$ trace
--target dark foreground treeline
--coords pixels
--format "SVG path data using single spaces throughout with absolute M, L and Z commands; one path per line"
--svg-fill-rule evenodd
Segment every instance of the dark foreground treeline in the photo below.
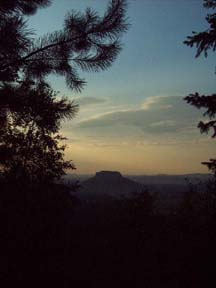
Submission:
M 20 184 L 8 184 L 0 183 L 0 233 L 1 265 L 0 274 L 1 280 L 5 283 L 3 287 L 54 287 L 74 287 L 78 284 L 89 285 L 93 287 L 121 287 L 129 283 L 133 287 L 214 287 L 216 280 L 214 273 L 215 267 L 216 221 L 214 205 L 215 193 L 211 189 L 211 194 L 199 195 L 190 189 L 185 195 L 175 212 L 165 214 L 155 213 L 154 208 L 154 200 L 147 192 L 136 194 L 129 198 L 99 202 L 90 207 L 96 216 L 92 220 L 80 221 L 76 214 L 82 205 L 78 198 L 71 196 L 71 189 L 63 185 L 41 185 L 37 187 L 24 186 Z M 90 217 L 88 213 L 86 217 Z

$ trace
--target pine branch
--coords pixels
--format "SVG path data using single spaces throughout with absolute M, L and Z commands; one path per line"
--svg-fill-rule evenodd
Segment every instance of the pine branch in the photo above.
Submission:
M 210 8 L 215 9 L 216 7 L 216 0 L 204 0 L 204 7 L 209 9 Z
M 0 5 L 0 13 L 10 14 L 15 13 L 20 13 L 26 15 L 31 15 L 35 14 L 38 8 L 44 8 L 50 5 L 52 1 L 48 0 L 18 0 L 20 1 L 14 0 L 1 0 Z
M 216 94 L 208 95 L 209 96 L 203 95 L 198 94 L 200 93 L 194 93 L 196 94 L 191 94 L 183 99 L 189 104 L 196 107 L 198 109 L 206 109 L 206 110 L 203 114 L 203 116 L 207 116 L 211 119 L 215 117 L 216 115 Z M 197 127 L 199 128 L 201 133 L 208 133 L 210 129 L 213 129 L 213 133 L 212 138 L 215 138 L 216 136 L 216 121 L 214 120 L 204 123 L 205 122 L 201 121 L 199 122 Z
M 186 100 L 187 103 L 199 109 L 204 108 L 208 109 L 204 112 L 203 116 L 208 116 L 211 118 L 215 117 L 216 113 L 216 94 L 208 95 L 209 96 L 204 95 L 200 95 L 200 94 L 196 92 L 195 94 L 190 94 L 190 95 L 185 97 L 184 100 Z
M 209 161 L 207 162 L 202 162 L 202 164 L 207 166 L 209 170 L 213 172 L 215 175 L 216 177 L 216 159 L 209 159 Z
M 208 133 L 211 128 L 212 128 L 214 132 L 212 136 L 212 138 L 215 138 L 216 136 L 216 121 L 212 120 L 214 121 L 210 121 L 206 123 L 205 123 L 202 121 L 200 121 L 197 127 L 199 128 L 201 133 Z
M 27 55 L 21 58 L 20 61 L 24 61 L 27 60 L 33 56 L 41 53 L 42 52 L 46 51 L 52 48 L 66 44 L 68 44 L 73 42 L 79 39 L 81 39 L 87 35 L 83 34 L 82 35 L 66 40 L 50 44 L 43 47 L 34 51 L 33 51 Z
M 186 37 L 188 38 L 184 42 L 184 44 L 188 45 L 189 47 L 193 47 L 195 46 L 197 48 L 196 57 L 199 57 L 203 52 L 205 57 L 209 56 L 208 55 L 208 50 L 216 51 L 216 13 L 212 13 L 214 14 L 208 14 L 206 18 L 206 22 L 207 21 L 209 25 L 209 29 L 206 30 L 198 33 L 193 31 L 192 34 L 194 35 Z M 214 0 L 206 0 L 204 3 L 204 7 L 208 8 L 208 9 L 212 8 L 212 9 L 216 8 L 216 1 Z
M 67 15 L 63 30 L 54 32 L 46 35 L 32 43 L 29 53 L 23 56 L 13 58 L 3 62 L 4 63 L 0 69 L 2 75 L 8 71 L 12 73 L 12 67 L 22 67 L 23 71 L 29 79 L 37 78 L 42 79 L 51 73 L 55 73 L 65 76 L 67 85 L 72 89 L 80 92 L 85 84 L 84 79 L 80 79 L 76 70 L 76 66 L 86 71 L 92 71 L 96 72 L 108 68 L 116 58 L 121 49 L 118 39 L 121 33 L 123 33 L 128 27 L 125 21 L 126 0 L 113 0 L 108 7 L 107 11 L 102 18 L 98 16 L 96 12 L 92 11 L 91 9 L 87 9 L 84 15 L 73 12 Z

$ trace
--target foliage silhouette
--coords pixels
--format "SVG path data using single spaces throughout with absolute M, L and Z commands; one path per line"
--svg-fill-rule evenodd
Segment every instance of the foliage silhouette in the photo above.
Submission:
M 2 0 L 0 4 L 0 12 L 3 13 L 9 13 L 20 12 L 24 14 L 25 15 L 30 15 L 34 14 L 37 10 L 38 8 L 42 8 L 47 6 L 49 5 L 51 1 L 49 0 L 19 0 L 21 1 L 13 0 Z
M 8 119 L 6 129 L 1 129 L 0 148 L 0 160 L 3 167 L 4 175 L 10 181 L 23 181 L 32 183 L 43 182 L 52 182 L 59 179 L 63 175 L 65 169 L 74 169 L 73 164 L 69 161 L 64 161 L 63 157 L 64 145 L 58 145 L 58 142 L 65 139 L 57 133 L 60 126 L 60 120 L 70 118 L 77 112 L 77 105 L 67 101 L 66 99 L 56 100 L 56 95 L 47 84 L 42 82 L 35 84 L 34 82 L 26 81 L 12 87 L 5 83 L 1 90 L 2 100 L 4 100 L 4 94 L 10 106 L 10 110 L 7 114 Z
M 188 36 L 186 41 L 184 41 L 185 44 L 191 47 L 195 46 L 197 50 L 196 57 L 199 57 L 203 53 L 207 58 L 208 54 L 208 50 L 212 50 L 214 53 L 216 49 L 216 13 L 212 13 L 207 15 L 206 19 L 209 25 L 209 29 L 200 33 L 194 32 L 192 36 Z M 197 128 L 200 128 L 201 133 L 208 133 L 210 129 L 213 129 L 213 133 L 212 138 L 216 138 L 216 121 L 214 120 L 216 113 L 216 94 L 208 95 L 201 95 L 197 92 L 184 98 L 189 104 L 194 106 L 199 109 L 203 108 L 206 110 L 202 116 L 208 116 L 211 120 L 207 122 L 200 121 Z M 202 162 L 202 164 L 207 165 L 208 169 L 216 175 L 216 159 L 211 159 L 206 162 Z M 203 6 L 209 9 L 216 9 L 216 0 L 204 0 Z
M 0 46 L 0 142 L 0 167 L 4 174 L 11 179 L 22 178 L 31 181 L 46 181 L 51 182 L 61 177 L 66 169 L 75 168 L 73 164 L 63 159 L 63 152 L 66 147 L 59 144 L 64 138 L 58 134 L 61 120 L 73 118 L 78 110 L 78 106 L 65 98 L 58 101 L 57 95 L 46 82 L 46 77 L 52 73 L 65 77 L 67 85 L 75 91 L 81 91 L 85 83 L 84 79 L 80 78 L 77 70 L 97 72 L 108 68 L 116 58 L 121 49 L 119 40 L 123 32 L 127 30 L 127 25 L 125 17 L 126 7 L 126 0 L 114 0 L 110 2 L 104 16 L 100 16 L 94 11 L 88 8 L 84 14 L 73 11 L 66 15 L 62 30 L 52 32 L 39 38 L 33 38 L 34 34 L 27 26 L 26 16 L 36 13 L 38 8 L 43 8 L 52 3 L 47 0 L 12 0 L 0 2 L 0 36 L 3 40 Z
M 210 177 L 205 181 L 197 181 L 197 183 L 193 183 L 189 181 L 188 182 L 188 190 L 184 194 L 180 207 L 179 211 L 181 215 L 185 215 L 184 216 L 189 218 L 194 217 L 201 217 L 205 219 L 214 218 L 216 215 L 216 182 L 214 176 Z

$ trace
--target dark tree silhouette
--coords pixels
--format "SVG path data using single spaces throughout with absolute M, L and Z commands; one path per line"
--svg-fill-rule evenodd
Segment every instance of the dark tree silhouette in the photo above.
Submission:
M 70 161 L 64 161 L 63 156 L 63 152 L 66 147 L 57 143 L 65 139 L 57 133 L 62 119 L 70 118 L 75 114 L 78 107 L 72 102 L 67 101 L 66 99 L 56 100 L 56 95 L 46 83 L 41 82 L 36 84 L 34 82 L 26 81 L 12 87 L 7 84 L 2 85 L 1 96 L 7 96 L 7 101 L 10 105 L 6 127 L 1 129 L 0 148 L 0 162 L 4 169 L 4 174 L 9 181 L 22 180 L 36 184 L 38 182 L 52 182 L 58 179 L 63 175 L 65 169 L 73 169 L 74 167 Z
M 196 57 L 198 57 L 203 53 L 207 58 L 209 50 L 216 51 L 216 13 L 212 13 L 207 15 L 206 19 L 210 27 L 205 31 L 198 33 L 194 31 L 192 36 L 188 36 L 186 41 L 183 42 L 190 47 L 196 47 L 197 49 Z M 210 129 L 213 129 L 212 139 L 216 137 L 216 120 L 214 120 L 216 115 L 216 94 L 208 95 L 201 95 L 196 92 L 185 97 L 185 99 L 189 104 L 194 106 L 199 109 L 203 108 L 206 110 L 203 115 L 209 117 L 210 121 L 206 122 L 200 121 L 197 128 L 200 128 L 201 133 L 208 133 Z M 207 162 L 202 162 L 202 164 L 206 165 L 214 174 L 216 177 L 216 159 L 211 159 Z M 209 9 L 216 9 L 216 0 L 204 0 L 203 6 Z
M 88 8 L 84 14 L 73 11 L 68 13 L 65 18 L 62 30 L 47 34 L 40 38 L 34 38 L 34 34 L 27 26 L 26 16 L 34 14 L 38 8 L 43 8 L 52 3 L 47 0 L 9 0 L 0 2 L 0 36 L 2 40 L 0 46 L 0 157 L 0 166 L 5 175 L 20 178 L 24 177 L 32 181 L 38 179 L 52 181 L 61 177 L 67 168 L 75 168 L 72 163 L 63 160 L 63 152 L 65 147 L 58 144 L 63 138 L 58 134 L 61 120 L 74 117 L 78 109 L 77 105 L 66 99 L 57 100 L 56 94 L 46 82 L 46 77 L 52 73 L 65 77 L 67 85 L 75 91 L 81 91 L 86 81 L 78 75 L 78 70 L 97 72 L 108 68 L 116 58 L 121 48 L 119 39 L 124 31 L 128 30 L 125 18 L 126 0 L 112 0 L 109 4 L 106 12 L 102 17 L 96 12 Z
M 34 14 L 37 10 L 38 8 L 47 6 L 52 2 L 49 0 L 1 0 L 0 7 L 0 12 L 3 13 L 21 12 L 26 15 L 30 15 Z

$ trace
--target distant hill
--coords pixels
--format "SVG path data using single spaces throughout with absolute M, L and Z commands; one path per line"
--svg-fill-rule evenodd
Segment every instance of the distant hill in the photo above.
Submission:
M 144 189 L 145 189 L 143 184 L 141 184 L 122 176 L 120 172 L 112 171 L 103 171 L 95 173 L 95 176 L 81 183 L 81 188 L 79 192 L 79 196 L 92 197 L 96 197 L 101 195 L 117 196 L 117 197 L 122 195 L 129 194 L 135 192 L 140 192 Z
M 81 175 L 69 174 L 65 176 L 64 181 L 68 183 L 78 181 L 81 183 L 81 188 L 79 192 L 79 196 L 84 196 L 88 195 L 92 197 L 93 195 L 97 196 L 104 195 L 117 196 L 123 194 L 127 194 L 131 192 L 138 192 L 143 189 L 148 188 L 149 192 L 157 192 L 163 195 L 172 194 L 169 196 L 173 197 L 175 193 L 176 194 L 181 194 L 187 190 L 188 190 L 188 182 L 198 184 L 199 188 L 202 189 L 202 185 L 199 185 L 199 181 L 204 182 L 210 178 L 210 174 L 194 174 L 172 175 L 126 175 L 126 177 L 122 176 L 120 172 L 112 171 L 103 171 L 95 173 L 95 176 L 87 175 Z
M 151 195 L 155 195 L 157 210 L 162 212 L 164 211 L 168 211 L 180 203 L 184 194 L 189 188 L 188 183 L 190 182 L 196 184 L 199 191 L 203 191 L 204 186 L 199 183 L 199 181 L 205 181 L 211 176 L 208 174 L 196 174 L 174 175 L 142 175 L 134 176 L 130 175 L 123 177 L 120 172 L 112 171 L 103 171 L 97 172 L 94 176 L 84 175 L 78 176 L 80 175 L 67 175 L 66 180 L 68 182 L 80 181 L 81 186 L 79 190 L 76 194 L 83 203 L 88 203 L 92 205 L 95 203 L 107 203 L 117 197 L 126 196 L 134 192 L 140 192 L 147 189 Z M 91 208 L 91 213 L 93 213 Z
M 199 181 L 203 181 L 207 180 L 210 176 L 209 174 L 190 174 L 174 175 L 170 175 L 162 174 L 160 175 L 132 175 L 134 176 L 130 175 L 127 176 L 128 178 L 140 183 L 144 183 L 146 185 L 187 185 L 187 182 L 188 180 L 194 182 Z
M 167 174 L 149 175 L 125 175 L 126 178 L 142 184 L 149 185 L 155 185 L 155 184 L 159 185 L 163 184 L 172 185 L 170 184 L 177 185 L 186 185 L 187 183 L 186 179 L 188 179 L 194 182 L 194 181 L 199 180 L 203 181 L 207 180 L 210 176 L 210 174 L 202 174 L 196 173 L 198 174 L 189 174 L 171 175 Z M 77 181 L 84 182 L 89 179 L 94 177 L 94 175 L 86 174 L 68 174 L 64 176 L 64 181 L 69 182 Z M 102 172 L 97 172 L 95 176 L 99 173 L 101 173 Z M 106 172 L 111 172 L 109 171 L 103 171 Z

